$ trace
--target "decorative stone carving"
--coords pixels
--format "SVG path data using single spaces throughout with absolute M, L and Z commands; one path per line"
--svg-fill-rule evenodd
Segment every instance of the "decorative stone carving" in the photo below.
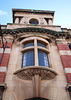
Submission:
M 41 66 L 39 67 L 40 66 L 35 67 L 31 66 L 33 67 L 25 67 L 19 70 L 14 73 L 16 75 L 21 79 L 28 80 L 32 80 L 32 78 L 34 75 L 38 75 L 41 76 L 41 80 L 49 80 L 55 78 L 55 77 L 57 74 L 55 71 L 50 68 L 46 68 Z

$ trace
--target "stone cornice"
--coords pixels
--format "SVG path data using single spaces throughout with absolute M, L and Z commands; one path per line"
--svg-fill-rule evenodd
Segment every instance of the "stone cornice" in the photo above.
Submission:
M 2 29 L 2 33 L 0 33 L 0 35 L 3 34 L 8 34 L 13 35 L 17 34 L 21 32 L 21 33 L 26 32 L 34 32 L 38 33 L 36 32 L 48 34 L 55 36 L 56 37 L 62 36 L 60 37 L 67 37 L 65 38 L 70 37 L 71 37 L 71 34 L 68 32 L 59 32 L 61 31 L 57 32 L 59 31 L 54 31 L 49 29 L 41 28 L 36 28 L 32 27 L 34 28 L 30 27 L 25 27 L 27 28 L 23 28 L 11 29 Z

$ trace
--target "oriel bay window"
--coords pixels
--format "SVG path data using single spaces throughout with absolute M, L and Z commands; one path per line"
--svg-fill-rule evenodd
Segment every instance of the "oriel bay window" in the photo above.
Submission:
M 49 80 L 54 78 L 57 74 L 53 69 L 49 68 L 50 67 L 49 58 L 49 42 L 44 38 L 48 38 L 47 37 L 41 38 L 44 36 L 38 36 L 37 38 L 36 34 L 34 38 L 34 36 L 30 36 L 29 34 L 29 37 L 24 39 L 19 43 L 23 45 L 20 46 L 22 46 L 22 50 L 21 50 L 23 58 L 22 61 L 22 68 L 18 70 L 13 74 L 17 75 L 20 79 L 27 80 L 32 80 L 33 93 L 33 97 L 40 97 L 41 95 L 41 80 Z
M 22 69 L 23 67 L 32 66 L 40 66 L 49 67 L 50 66 L 49 63 L 48 53 L 49 55 L 48 44 L 49 44 L 48 41 L 42 38 L 38 37 L 30 37 L 25 39 L 21 42 L 25 45 L 24 46 L 22 50 L 23 54 L 22 65 Z

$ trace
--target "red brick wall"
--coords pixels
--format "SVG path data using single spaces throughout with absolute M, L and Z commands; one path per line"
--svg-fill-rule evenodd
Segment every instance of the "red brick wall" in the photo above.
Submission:
M 67 82 L 70 83 L 71 83 L 71 73 L 66 73 Z
M 57 44 L 58 50 L 70 50 L 67 44 Z
M 7 44 L 6 48 L 12 48 L 12 42 L 7 42 Z M 0 48 L 3 48 L 2 41 L 0 44 Z M 5 46 L 5 41 L 4 44 Z
M 71 53 L 70 55 L 68 54 L 69 55 L 65 54 L 64 55 L 60 55 L 63 66 L 64 70 L 69 69 L 68 70 L 71 68 Z M 62 50 L 69 52 L 67 51 L 71 51 L 70 50 L 68 46 L 68 44 L 57 44 L 58 50 L 61 51 L 59 50 L 64 51 Z M 71 83 L 71 73 L 70 72 L 68 73 L 68 72 L 64 74 L 66 74 L 67 82 L 70 83 Z M 66 68 L 67 69 L 65 69 L 65 68 Z
M 71 55 L 62 55 L 61 56 L 60 55 L 61 59 L 63 65 L 63 68 L 71 68 Z
M 0 82 L 4 82 L 6 73 L 4 72 L 0 72 Z
M 1 64 L 0 65 L 0 66 L 4 66 L 8 67 L 9 58 L 10 54 L 6 53 L 4 53 Z M 0 54 L 0 56 L 1 55 L 3 54 Z M 0 57 L 1 60 L 1 56 Z
M 5 68 L 3 67 L 7 68 L 8 66 L 9 61 L 10 53 L 5 53 L 5 51 L 0 65 L 0 68 Z M 1 70 L 0 73 L 0 82 L 5 82 L 6 70 L 5 72 Z M 9 49 L 13 48 L 12 47 L 12 42 L 7 42 L 7 45 L 5 49 L 6 51 L 6 48 Z M 2 43 L 0 43 L 0 49 L 4 48 L 3 47 Z M 1 59 L 2 53 L 0 53 L 0 61 Z M 4 44 L 5 46 L 5 41 Z

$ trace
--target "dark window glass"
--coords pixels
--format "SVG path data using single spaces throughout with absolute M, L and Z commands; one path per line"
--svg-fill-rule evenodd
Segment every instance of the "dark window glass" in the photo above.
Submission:
M 45 52 L 41 51 L 38 51 L 38 54 L 39 66 L 42 66 L 49 67 L 49 63 L 48 56 Z
M 28 43 L 27 42 L 24 46 L 24 48 L 27 47 L 34 46 L 34 43 L 32 42 Z
M 37 45 L 38 46 L 47 48 L 46 47 L 46 45 L 42 43 L 38 42 Z
M 33 24 L 37 25 L 38 24 L 38 20 L 36 19 L 32 19 L 28 22 L 31 24 Z
M 34 64 L 34 51 L 32 50 L 30 51 L 28 51 L 23 54 L 23 63 L 22 67 L 31 66 L 35 65 Z

